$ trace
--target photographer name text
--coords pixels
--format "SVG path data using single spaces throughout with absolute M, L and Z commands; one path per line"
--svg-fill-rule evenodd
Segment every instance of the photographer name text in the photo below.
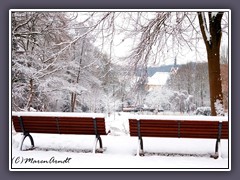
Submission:
M 69 164 L 72 158 L 70 158 L 68 157 L 62 160 L 60 159 L 56 159 L 55 157 L 51 157 L 50 159 L 43 160 L 43 159 L 27 158 L 19 156 L 15 157 L 13 157 L 12 160 L 12 164 Z

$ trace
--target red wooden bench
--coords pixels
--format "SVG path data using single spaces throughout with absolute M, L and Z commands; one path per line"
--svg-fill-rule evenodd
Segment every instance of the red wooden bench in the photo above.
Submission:
M 142 156 L 144 155 L 143 146 L 143 137 L 158 137 L 181 138 L 195 138 L 212 139 L 216 139 L 215 152 L 212 157 L 216 159 L 219 155 L 219 145 L 221 139 L 228 139 L 228 134 L 229 130 L 227 118 L 221 117 L 210 117 L 214 120 L 201 120 L 202 116 L 197 117 L 197 119 L 189 116 L 188 117 L 180 116 L 173 118 L 174 117 L 169 118 L 162 116 L 160 116 L 149 119 L 146 117 L 142 118 L 140 116 L 136 118 L 130 118 L 129 121 L 130 132 L 130 136 L 138 137 L 138 141 L 139 139 L 137 154 Z M 225 118 L 225 121 L 221 120 Z
M 100 150 L 98 148 L 98 152 L 103 152 L 102 141 L 100 135 L 106 135 L 105 124 L 105 119 L 103 114 L 97 114 L 63 113 L 52 113 L 30 112 L 12 112 L 12 121 L 16 132 L 23 132 L 23 137 L 20 143 L 20 151 L 22 149 L 23 144 L 26 137 L 29 137 L 31 142 L 32 147 L 34 147 L 34 142 L 33 138 L 30 133 L 39 133 L 62 134 L 86 135 L 96 135 L 93 151 L 94 154 L 96 151 L 96 147 L 99 141 Z

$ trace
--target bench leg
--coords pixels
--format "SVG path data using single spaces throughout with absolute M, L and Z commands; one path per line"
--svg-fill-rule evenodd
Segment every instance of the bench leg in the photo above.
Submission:
M 100 149 L 98 149 L 98 152 L 102 153 L 103 151 L 102 140 L 100 136 L 101 135 L 96 135 L 96 136 L 93 149 L 93 153 L 96 153 L 96 148 L 99 141 L 99 145 Z
M 21 141 L 20 146 L 19 148 L 21 152 L 22 151 L 22 147 L 25 139 L 27 138 L 25 137 L 29 137 L 29 140 L 30 138 L 32 149 L 34 146 L 34 142 L 33 138 L 29 133 L 25 133 L 25 135 L 24 133 Z
M 214 153 L 211 157 L 215 159 L 218 159 L 219 156 L 221 156 L 221 154 L 219 150 L 220 148 L 220 140 L 218 139 L 216 140 L 215 151 L 215 155 Z
M 144 156 L 143 145 L 143 141 L 142 137 L 139 137 L 138 140 L 137 154 L 139 156 Z

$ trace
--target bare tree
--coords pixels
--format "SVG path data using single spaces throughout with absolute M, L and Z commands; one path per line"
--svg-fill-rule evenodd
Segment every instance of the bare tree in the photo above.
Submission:
M 91 34 L 96 38 L 100 38 L 101 51 L 107 49 L 105 45 L 109 45 L 108 51 L 109 55 L 109 62 L 112 62 L 113 48 L 116 42 L 113 38 L 122 33 L 124 34 L 122 41 L 123 43 L 125 39 L 130 38 L 134 40 L 133 45 L 134 47 L 131 52 L 130 56 L 127 56 L 127 65 L 135 70 L 135 76 L 139 76 L 136 81 L 143 87 L 147 77 L 146 67 L 151 63 L 156 63 L 163 60 L 169 56 L 171 58 L 182 53 L 182 50 L 187 48 L 198 53 L 198 42 L 203 38 L 207 51 L 209 71 L 210 94 L 212 115 L 217 115 L 216 108 L 216 101 L 219 108 L 222 103 L 222 95 L 220 71 L 220 47 L 222 32 L 222 22 L 223 12 L 208 12 L 208 24 L 204 12 L 166 12 L 160 11 L 158 12 L 97 12 L 85 13 L 83 18 L 77 22 L 83 26 L 69 27 L 64 13 L 55 13 L 29 12 L 17 13 L 12 15 L 12 35 L 13 39 L 12 43 L 13 51 L 19 53 L 19 47 L 28 59 L 27 63 L 31 68 L 35 62 L 32 74 L 28 79 L 30 90 L 24 91 L 28 93 L 29 100 L 32 101 L 32 96 L 34 85 L 34 79 L 42 79 L 44 80 L 52 74 L 63 72 L 63 67 L 68 67 L 67 60 L 72 54 L 72 48 L 77 42 L 81 41 Z M 18 72 L 18 67 L 23 66 L 23 62 L 18 61 L 14 61 L 17 65 L 14 72 L 13 79 L 17 76 L 18 80 L 21 76 Z M 81 29 L 86 28 L 84 32 L 72 37 L 70 31 L 74 29 Z M 72 110 L 74 109 L 77 102 L 76 94 L 72 93 Z M 83 71 L 78 70 L 79 75 L 75 76 L 77 85 L 81 84 L 80 75 Z M 85 64 L 86 68 L 97 64 L 91 61 L 93 63 Z M 40 59 L 41 64 L 35 65 Z M 90 71 L 85 71 L 86 74 L 90 74 Z M 59 61 L 65 62 L 64 66 Z M 80 62 L 77 67 L 82 67 Z M 38 61 L 30 61 L 31 58 Z M 106 71 L 106 78 L 109 74 Z M 96 82 L 100 79 L 95 78 Z M 94 85 L 90 83 L 89 87 Z M 139 89 L 137 85 L 135 89 Z M 228 22 L 224 21 L 225 25 Z
M 68 33 L 63 29 L 66 28 L 66 19 L 63 13 L 33 12 L 12 12 L 12 26 L 11 30 L 12 34 L 12 71 L 13 75 L 12 79 L 13 85 L 13 99 L 14 103 L 18 103 L 19 100 L 25 102 L 21 106 L 21 108 L 26 108 L 30 111 L 30 107 L 34 105 L 34 101 L 39 103 L 40 100 L 37 96 L 36 90 L 37 86 L 40 82 L 39 80 L 54 73 L 58 71 L 63 67 L 56 65 L 56 60 L 46 60 L 59 49 L 59 46 L 53 46 L 60 42 L 69 40 Z M 18 94 L 21 93 L 21 96 Z
M 149 64 L 163 60 L 167 55 L 172 54 L 173 57 L 184 49 L 188 48 L 192 51 L 198 52 L 198 42 L 202 39 L 204 40 L 207 52 L 209 77 L 210 91 L 211 113 L 213 116 L 217 116 L 216 107 L 216 101 L 218 104 L 218 108 L 223 105 L 220 70 L 220 48 L 222 33 L 222 19 L 224 12 L 210 12 L 206 13 L 202 12 L 166 12 L 160 11 L 158 12 L 137 12 L 119 13 L 109 12 L 105 13 L 103 21 L 101 21 L 102 29 L 100 30 L 107 30 L 103 34 L 105 38 L 110 38 L 110 45 L 112 45 L 113 40 L 112 40 L 117 31 L 117 17 L 121 16 L 124 17 L 124 24 L 121 24 L 121 31 L 128 32 L 126 38 L 131 36 L 135 38 L 134 47 L 130 56 L 128 57 L 129 65 L 133 67 L 135 71 L 142 69 L 142 73 L 139 74 L 141 82 L 144 82 L 144 78 L 147 78 L 146 69 Z M 208 13 L 208 22 L 204 15 Z M 225 19 L 224 26 L 228 23 Z M 128 26 L 125 24 L 131 24 Z
M 191 62 L 191 63 L 184 64 L 180 66 L 179 66 L 178 70 L 176 74 L 171 74 L 167 82 L 167 86 L 173 90 L 176 91 L 181 91 L 185 90 L 186 91 L 190 94 L 194 96 L 195 104 L 198 106 L 210 106 L 209 95 L 209 90 L 208 71 L 208 67 L 207 63 L 195 63 Z
M 208 57 L 208 67 L 209 75 L 210 93 L 211 111 L 211 115 L 215 116 L 218 115 L 222 115 L 224 114 L 219 114 L 216 110 L 216 103 L 218 102 L 221 107 L 222 105 L 222 110 L 223 108 L 223 98 L 220 68 L 220 48 L 222 33 L 221 22 L 223 15 L 224 12 L 208 12 L 208 25 L 206 20 L 205 13 L 201 12 L 198 12 L 198 16 L 200 27 L 202 33 L 203 39 L 205 43 Z M 220 110 L 220 112 L 224 112 L 222 111 Z
M 196 17 L 196 13 L 183 12 L 156 12 L 152 19 L 146 20 L 144 25 L 140 26 L 140 40 L 137 45 L 133 52 L 132 57 L 134 59 L 135 67 L 139 64 L 145 67 L 148 65 L 146 65 L 150 60 L 150 55 L 155 52 L 159 53 L 155 58 L 159 56 L 164 50 L 166 47 L 168 52 L 169 41 L 173 43 L 171 47 L 172 48 L 185 45 L 191 49 L 196 48 L 194 42 L 198 41 L 194 34 L 199 34 L 198 26 L 200 30 L 207 50 L 208 65 L 209 77 L 210 91 L 211 111 L 211 115 L 215 116 L 218 115 L 223 115 L 219 109 L 219 114 L 216 110 L 216 106 L 221 109 L 223 109 L 222 90 L 221 84 L 220 67 L 220 46 L 222 34 L 222 29 L 221 25 L 224 12 L 208 12 L 208 25 L 206 20 L 205 13 L 201 12 L 197 13 L 199 24 L 197 25 L 195 21 Z

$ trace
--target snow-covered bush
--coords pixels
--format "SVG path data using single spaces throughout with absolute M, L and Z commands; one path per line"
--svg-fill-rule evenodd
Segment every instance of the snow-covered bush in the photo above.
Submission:
M 217 115 L 218 116 L 224 116 L 224 109 L 223 105 L 220 100 L 217 99 L 215 103 L 214 103 Z
M 211 108 L 209 107 L 198 107 L 194 113 L 196 115 L 201 115 L 210 116 L 211 114 Z
M 149 92 L 148 93 L 145 99 L 145 102 L 148 107 L 153 108 L 159 110 L 159 109 L 168 110 L 175 112 L 183 112 L 181 113 L 187 112 L 191 112 L 195 110 L 196 106 L 194 103 L 194 98 L 193 96 L 188 94 L 187 91 L 183 91 L 177 92 L 179 91 L 173 91 L 165 87 L 160 88 L 156 89 L 155 89 Z

